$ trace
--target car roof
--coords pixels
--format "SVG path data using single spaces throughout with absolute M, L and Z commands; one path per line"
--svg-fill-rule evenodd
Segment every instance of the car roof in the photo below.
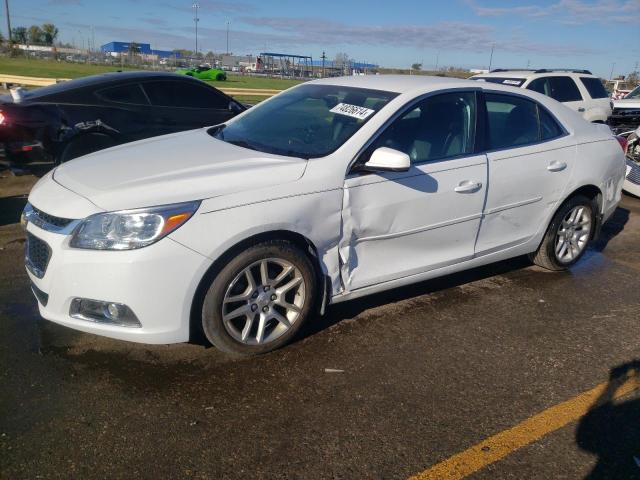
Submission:
M 597 78 L 599 77 L 585 71 L 559 70 L 541 70 L 537 71 L 529 70 L 496 70 L 488 73 L 477 74 L 473 76 L 474 78 L 497 77 L 499 78 L 504 77 L 514 77 L 527 78 L 525 79 L 552 76 L 590 77 Z
M 61 95 L 76 90 L 113 84 L 135 80 L 160 79 L 174 79 L 184 81 L 191 81 L 200 82 L 200 80 L 195 79 L 186 75 L 162 72 L 134 71 L 128 72 L 111 72 L 74 79 L 39 88 L 29 91 L 28 95 L 25 100 L 29 101 L 40 100 L 44 99 L 45 97 Z
M 478 82 L 462 79 L 448 77 L 444 77 L 420 75 L 363 75 L 361 76 L 354 76 L 332 77 L 313 81 L 308 83 L 324 85 L 333 85 L 386 91 L 400 93 L 405 93 L 417 90 L 437 90 L 451 88 L 460 88 L 469 87 L 478 88 Z

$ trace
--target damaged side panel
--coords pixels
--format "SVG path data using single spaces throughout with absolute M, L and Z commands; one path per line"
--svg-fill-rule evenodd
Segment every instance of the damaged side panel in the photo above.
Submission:
M 480 155 L 415 165 L 407 173 L 385 173 L 354 176 L 346 178 L 342 212 L 343 229 L 340 251 L 342 280 L 347 291 L 411 275 L 472 258 L 485 200 L 487 177 L 486 156 Z M 470 183 L 476 185 L 472 189 L 460 192 L 455 189 Z

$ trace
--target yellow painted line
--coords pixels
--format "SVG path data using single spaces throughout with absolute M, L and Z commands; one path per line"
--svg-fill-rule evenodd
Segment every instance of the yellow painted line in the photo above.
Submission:
M 603 383 L 592 389 L 529 418 L 509 429 L 492 436 L 466 450 L 455 455 L 441 462 L 414 476 L 409 480 L 446 480 L 461 479 L 503 458 L 514 451 L 540 439 L 544 436 L 567 425 L 585 415 L 592 408 L 602 393 L 606 390 L 608 383 Z M 628 377 L 616 390 L 612 398 L 616 399 L 628 394 L 640 388 L 640 377 L 636 374 Z

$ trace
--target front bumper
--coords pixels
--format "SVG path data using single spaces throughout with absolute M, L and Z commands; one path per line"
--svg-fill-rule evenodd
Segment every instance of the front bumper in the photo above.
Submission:
M 136 250 L 120 251 L 100 251 L 69 248 L 70 236 L 44 230 L 29 222 L 26 231 L 47 244 L 50 249 L 50 257 L 41 279 L 28 269 L 28 274 L 37 294 L 39 310 L 43 318 L 65 326 L 85 332 L 123 340 L 154 344 L 163 344 L 189 341 L 191 305 L 199 282 L 211 264 L 211 260 L 187 248 L 168 237 L 150 246 Z M 127 327 L 72 318 L 69 313 L 73 299 L 79 298 L 121 303 L 128 306 L 136 315 L 142 326 L 138 328 Z

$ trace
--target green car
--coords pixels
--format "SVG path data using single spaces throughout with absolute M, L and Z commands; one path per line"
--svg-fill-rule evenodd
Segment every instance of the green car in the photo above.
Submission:
M 222 70 L 203 66 L 198 67 L 189 69 L 183 69 L 177 70 L 177 73 L 183 74 L 197 78 L 203 80 L 210 80 L 223 81 L 227 79 L 226 72 Z

